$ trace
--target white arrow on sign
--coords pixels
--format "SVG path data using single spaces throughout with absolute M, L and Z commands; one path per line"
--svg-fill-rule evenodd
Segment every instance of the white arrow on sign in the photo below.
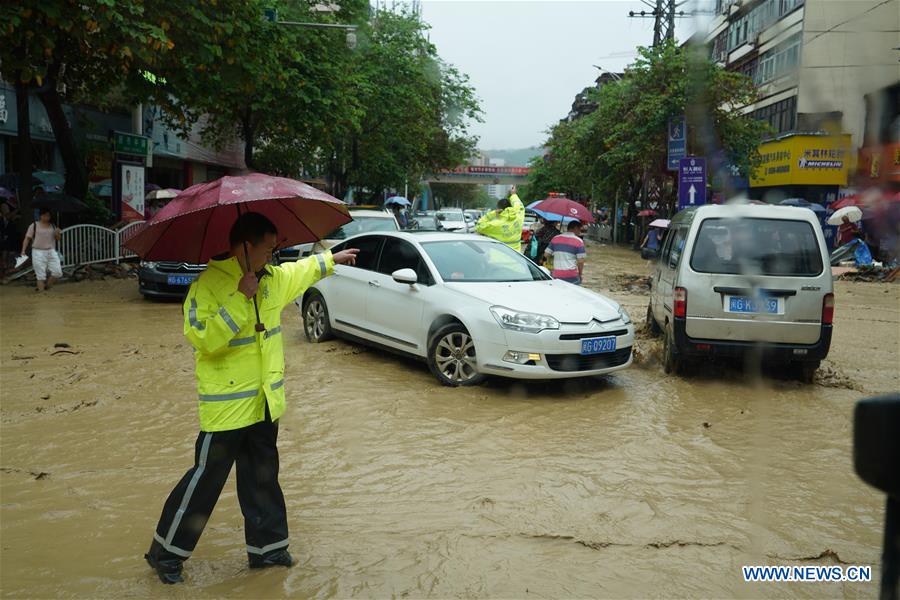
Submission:
M 689 193 L 689 202 L 692 206 L 694 203 L 696 192 L 697 191 L 694 185 L 692 184 L 688 191 Z

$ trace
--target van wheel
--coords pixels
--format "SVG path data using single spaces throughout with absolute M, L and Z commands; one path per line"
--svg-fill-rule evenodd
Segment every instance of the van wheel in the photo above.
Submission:
M 479 385 L 486 377 L 477 371 L 474 341 L 461 323 L 451 323 L 436 331 L 429 344 L 427 362 L 431 371 L 442 384 L 451 387 Z
M 312 290 L 304 300 L 302 307 L 302 315 L 305 335 L 308 341 L 312 343 L 319 343 L 332 339 L 333 335 L 331 328 L 327 306 L 324 299 L 320 293 Z
M 679 356 L 678 356 L 672 336 L 667 334 L 664 338 L 663 345 L 663 366 L 665 373 L 670 374 L 681 375 L 683 371 L 683 362 Z
M 649 304 L 647 310 L 646 322 L 648 330 L 653 336 L 658 336 L 662 331 L 658 324 L 653 316 L 651 307 Z
M 814 380 L 816 371 L 817 371 L 820 365 L 820 361 L 815 361 L 811 362 L 803 362 L 795 363 L 794 367 L 796 379 L 805 384 L 812 384 Z

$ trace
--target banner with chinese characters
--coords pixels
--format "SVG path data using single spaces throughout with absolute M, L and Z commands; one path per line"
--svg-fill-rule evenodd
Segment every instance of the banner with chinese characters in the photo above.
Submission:
M 759 150 L 763 162 L 750 177 L 750 187 L 759 187 L 797 185 L 815 185 L 846 186 L 852 160 L 849 134 L 825 135 L 793 134 L 761 144 Z

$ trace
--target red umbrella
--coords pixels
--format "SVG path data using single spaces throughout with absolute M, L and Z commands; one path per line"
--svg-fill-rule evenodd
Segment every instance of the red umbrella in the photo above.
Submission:
M 585 206 L 572 200 L 562 197 L 550 197 L 528 206 L 532 209 L 565 217 L 577 219 L 581 222 L 593 223 L 595 220 L 593 216 Z
M 850 195 L 839 199 L 831 204 L 828 208 L 835 211 L 848 206 L 858 206 L 862 207 L 864 204 L 858 195 Z
M 124 244 L 146 260 L 173 260 L 194 263 L 205 263 L 212 257 L 230 251 L 228 237 L 232 226 L 240 214 L 247 212 L 261 213 L 276 225 L 278 232 L 278 246 L 283 247 L 316 241 L 340 226 L 352 220 L 344 203 L 328 194 L 306 184 L 290 179 L 255 173 L 237 177 L 226 176 L 211 182 L 195 185 L 177 195 L 138 232 Z
M 639 217 L 643 217 L 656 216 L 657 212 L 651 209 L 646 209 L 641 211 L 636 215 Z

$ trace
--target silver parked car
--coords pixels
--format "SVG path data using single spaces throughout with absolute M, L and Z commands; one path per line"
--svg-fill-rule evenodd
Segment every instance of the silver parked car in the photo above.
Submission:
M 828 353 L 831 340 L 834 302 L 833 283 L 824 235 L 814 213 L 806 208 L 756 205 L 710 205 L 682 210 L 672 219 L 651 280 L 651 297 L 647 318 L 651 329 L 664 335 L 664 369 L 679 374 L 686 363 L 720 356 L 739 357 L 750 351 L 761 351 L 763 360 L 791 364 L 800 379 L 810 383 L 820 362 Z

